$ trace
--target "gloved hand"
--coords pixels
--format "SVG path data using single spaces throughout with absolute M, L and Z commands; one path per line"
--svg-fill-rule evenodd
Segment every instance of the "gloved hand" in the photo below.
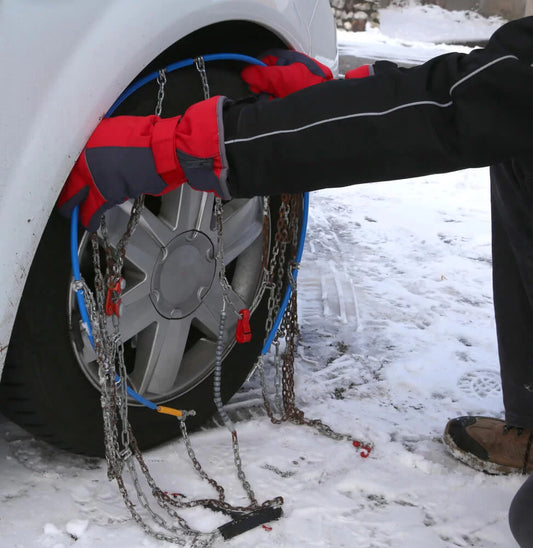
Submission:
M 361 79 L 370 76 L 394 72 L 403 72 L 408 69 L 400 67 L 395 63 L 388 61 L 377 61 L 371 65 L 363 65 L 346 72 L 345 79 Z
M 345 79 L 356 79 L 365 78 L 369 76 L 374 74 L 373 67 L 372 65 L 362 65 L 356 68 L 349 71 L 345 73 Z
M 333 76 L 330 69 L 324 65 L 302 53 L 291 50 L 275 49 L 268 51 L 266 57 L 260 59 L 269 66 L 264 67 L 255 65 L 247 66 L 241 73 L 241 77 L 249 86 L 252 93 L 266 93 L 276 98 L 280 98 L 307 87 L 333 79 Z
M 226 180 L 227 165 L 219 135 L 224 97 L 218 96 L 193 105 L 181 116 L 163 119 L 153 115 L 144 117 L 122 116 L 102 120 L 93 133 L 73 168 L 59 197 L 57 205 L 60 213 L 69 217 L 76 205 L 80 205 L 80 221 L 90 231 L 97 231 L 103 212 L 130 198 L 136 198 L 142 194 L 163 195 L 187 181 L 194 189 L 214 193 L 224 199 L 231 199 Z

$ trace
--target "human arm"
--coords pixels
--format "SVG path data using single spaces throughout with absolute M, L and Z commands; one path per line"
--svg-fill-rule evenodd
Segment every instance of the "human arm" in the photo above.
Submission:
M 533 87 L 533 18 L 529 17 L 506 24 L 494 34 L 486 47 L 467 54 L 452 53 L 438 57 L 422 65 L 406 70 L 391 66 L 369 78 L 329 82 L 300 91 L 278 101 L 236 105 L 226 110 L 224 118 L 226 149 L 230 166 L 230 182 L 234 196 L 300 191 L 366 182 L 396 179 L 498 163 L 508 158 L 529 153 L 533 147 L 533 103 L 530 91 Z
M 190 169 L 173 185 L 163 187 L 161 193 L 187 181 L 196 189 L 220 192 L 227 198 L 310 191 L 315 189 L 402 178 L 495 164 L 509 158 L 531 153 L 533 146 L 533 102 L 530 97 L 533 86 L 533 16 L 506 24 L 494 34 L 486 47 L 468 54 L 450 53 L 405 71 L 391 64 L 375 64 L 375 74 L 368 78 L 328 81 L 302 89 L 281 99 L 233 102 L 217 97 L 216 108 L 204 109 L 205 101 L 190 108 L 176 128 L 182 154 L 177 163 L 186 162 L 201 169 Z M 68 214 L 74 201 L 83 201 L 83 188 L 92 184 L 86 171 L 70 177 L 60 201 L 64 212 Z M 110 171 L 107 186 L 122 199 L 131 198 L 130 173 Z M 94 227 L 103 208 L 92 208 L 95 218 L 86 213 L 81 221 Z M 99 169 L 106 171 L 113 163 L 100 160 Z M 135 192 L 146 192 L 143 180 Z M 155 170 L 148 154 L 147 170 Z M 218 166 L 215 171 L 207 169 L 212 161 Z M 105 202 L 104 209 L 120 201 Z

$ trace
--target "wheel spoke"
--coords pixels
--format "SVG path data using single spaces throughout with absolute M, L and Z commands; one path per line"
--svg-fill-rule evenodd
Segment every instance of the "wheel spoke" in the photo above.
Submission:
M 186 231 L 195 230 L 207 233 L 212 231 L 211 225 L 214 199 L 214 195 L 209 193 L 195 191 L 189 185 L 185 184 L 174 191 L 162 197 L 161 208 L 159 214 L 160 217 L 176 235 Z
M 219 283 L 215 283 L 204 300 L 202 304 L 194 313 L 195 318 L 200 325 L 199 328 L 208 338 L 215 340 L 218 336 L 221 306 L 222 308 L 222 290 Z M 231 304 L 227 308 L 227 314 L 225 324 L 225 331 L 228 333 L 234 331 L 237 321 L 237 316 L 232 310 L 239 311 L 247 306 L 238 294 L 229 287 L 228 293 L 228 297 Z
M 91 343 L 89 338 L 84 330 L 80 329 L 82 336 L 83 346 L 82 344 L 80 356 L 83 361 L 88 364 L 93 363 L 97 361 L 97 357 L 94 349 Z
M 141 301 L 140 305 L 142 306 L 147 305 L 146 301 L 146 297 L 148 297 L 150 292 L 150 283 L 149 279 L 145 277 L 142 281 L 135 283 L 132 285 L 126 285 L 121 297 L 122 303 L 125 308 L 132 306 L 134 306 L 137 301 Z
M 158 321 L 160 317 L 155 310 L 147 292 L 143 292 L 139 291 L 135 299 L 131 298 L 131 293 L 126 292 L 122 300 L 123 309 L 120 319 L 120 330 L 123 342 L 126 342 L 134 336 L 140 333 L 150 325 L 156 321 Z
M 153 394 L 157 395 L 167 393 L 171 390 L 175 383 L 184 354 L 190 329 L 190 319 L 186 318 L 181 320 L 161 320 L 153 323 L 139 334 L 137 338 L 137 348 L 133 372 L 130 375 L 130 381 L 139 393 L 143 395 Z
M 137 227 L 128 242 L 126 255 L 128 260 L 146 275 L 151 274 L 155 263 L 160 254 L 161 240 L 170 240 L 171 234 L 151 211 L 146 210 Z M 109 238 L 111 244 L 116 247 L 121 236 L 124 232 L 129 218 L 131 208 L 131 204 L 127 203 L 112 210 L 106 214 L 106 221 L 108 226 Z
M 263 233 L 263 220 L 262 201 L 258 199 L 246 200 L 233 200 L 225 205 L 224 211 L 223 228 L 223 233 L 224 255 L 226 264 L 230 263 L 254 242 Z
M 132 237 L 133 240 L 137 234 L 145 236 L 141 241 L 151 240 L 159 247 L 164 247 L 172 240 L 175 235 L 173 227 L 168 224 L 165 219 L 158 216 L 145 207 L 139 221 L 139 223 Z
M 218 307 L 214 305 L 209 307 L 205 301 L 202 304 L 194 313 L 195 326 L 210 340 L 216 340 L 218 334 L 220 317 L 221 295 L 218 303 Z
M 231 308 L 238 312 L 248 306 L 243 300 L 240 295 L 239 295 L 231 288 L 230 288 L 227 295 L 231 304 Z M 237 321 L 237 315 L 232 313 L 233 314 L 229 315 L 229 319 L 226 323 L 229 328 L 230 324 L 232 327 L 236 325 Z

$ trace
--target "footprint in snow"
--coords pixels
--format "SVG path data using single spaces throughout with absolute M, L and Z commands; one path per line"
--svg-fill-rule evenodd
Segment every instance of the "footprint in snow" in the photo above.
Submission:
M 497 372 L 490 370 L 478 370 L 476 371 L 469 372 L 460 377 L 458 384 L 459 389 L 468 394 L 482 398 L 499 395 L 501 391 L 501 382 L 499 374 Z

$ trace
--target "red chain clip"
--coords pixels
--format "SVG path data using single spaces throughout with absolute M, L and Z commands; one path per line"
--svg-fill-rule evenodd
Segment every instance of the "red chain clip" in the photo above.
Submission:
M 181 494 L 182 493 L 174 492 L 162 491 L 163 494 L 174 498 L 185 498 L 185 495 Z
M 357 450 L 360 446 L 361 448 L 360 456 L 363 458 L 367 458 L 370 454 L 372 450 L 372 447 L 368 445 L 363 444 L 360 442 L 356 440 L 353 441 L 353 445 Z
M 249 320 L 250 318 L 250 311 L 247 309 L 243 309 L 239 311 L 240 317 L 238 321 L 237 320 L 236 335 L 235 335 L 237 343 L 245 343 L 250 341 L 252 336 Z
M 125 286 L 125 281 L 123 278 L 119 278 L 119 280 L 112 286 L 108 288 L 106 296 L 105 311 L 108 316 L 115 315 L 120 317 L 121 305 L 121 299 L 117 299 L 115 295 L 120 295 Z

